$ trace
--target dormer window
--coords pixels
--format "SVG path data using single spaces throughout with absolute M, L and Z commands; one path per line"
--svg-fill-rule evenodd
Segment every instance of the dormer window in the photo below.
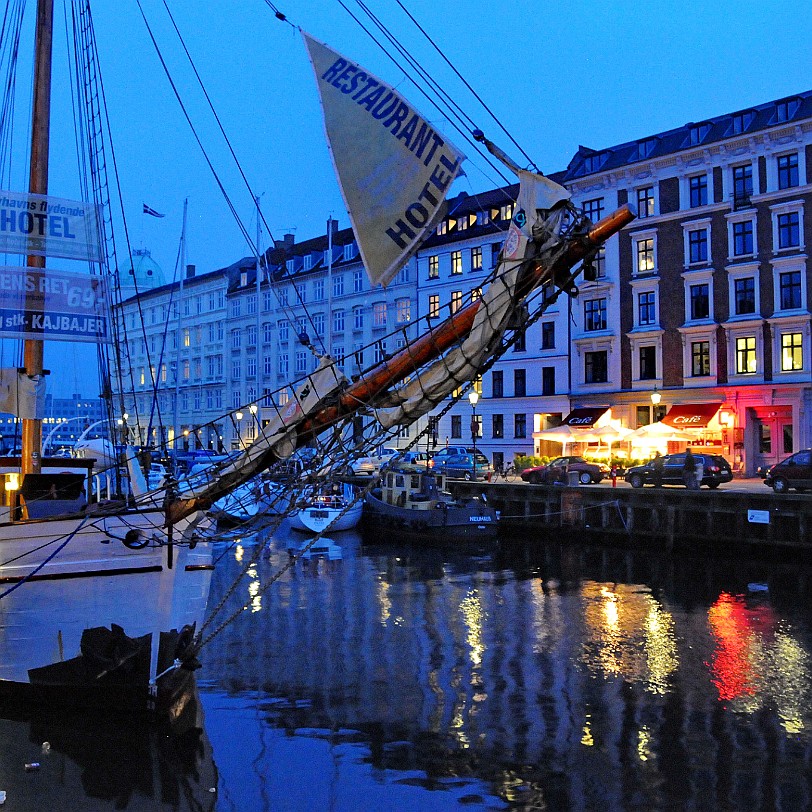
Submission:
M 783 123 L 791 120 L 797 111 L 800 105 L 799 99 L 786 100 L 788 101 L 777 102 L 775 105 L 775 114 L 772 123 Z
M 291 273 L 294 271 L 295 267 L 295 260 L 292 258 L 286 261 L 286 267 L 287 271 Z
M 732 117 L 732 122 L 730 134 L 734 135 L 741 134 L 747 131 L 756 116 L 751 110 L 743 113 L 737 114 Z
M 689 131 L 688 144 L 692 146 L 701 144 L 707 136 L 710 130 L 710 124 L 704 123 L 702 124 L 690 125 Z
M 303 270 L 311 270 L 313 266 L 313 261 L 312 255 L 309 254 L 304 256 L 303 263 Z
M 606 152 L 602 152 L 589 155 L 584 158 L 583 169 L 585 174 L 596 172 L 605 164 L 608 156 Z
M 355 255 L 355 244 L 356 243 L 352 242 L 345 245 L 343 249 L 343 259 L 346 261 L 353 259 Z
M 247 286 L 248 282 L 248 276 L 247 271 L 242 271 L 240 274 L 240 287 L 244 287 Z
M 653 152 L 657 144 L 657 139 L 646 139 L 648 140 L 640 141 L 637 145 L 636 160 L 642 160 L 650 156 Z
M 448 222 L 445 220 L 443 220 L 438 223 L 436 231 L 437 235 L 440 236 L 446 235 L 448 232 Z

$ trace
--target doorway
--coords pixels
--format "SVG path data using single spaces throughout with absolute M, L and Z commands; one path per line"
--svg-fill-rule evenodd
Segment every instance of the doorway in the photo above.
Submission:
M 792 453 L 794 439 L 792 417 L 792 411 L 790 406 L 773 407 L 756 410 L 753 422 L 754 430 L 754 451 L 753 462 L 756 470 L 763 466 L 770 466 L 782 460 Z

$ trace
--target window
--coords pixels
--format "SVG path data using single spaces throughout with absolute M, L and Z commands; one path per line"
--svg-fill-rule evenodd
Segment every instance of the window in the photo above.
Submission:
M 778 189 L 784 189 L 794 187 L 799 185 L 798 153 L 791 153 L 793 154 L 777 157 L 778 183 Z
M 459 249 L 451 252 L 451 275 L 457 275 L 462 273 L 462 253 Z
M 527 425 L 526 414 L 522 413 L 514 414 L 514 438 L 526 438 Z
M 637 190 L 637 200 L 638 218 L 644 218 L 653 216 L 655 212 L 654 186 L 648 186 Z
M 602 218 L 604 209 L 604 198 L 600 197 L 595 199 L 584 201 L 582 208 L 583 214 L 590 219 L 591 222 L 595 223 Z
M 428 259 L 428 279 L 435 279 L 439 278 L 439 257 L 436 255 L 431 255 Z
M 333 332 L 343 332 L 345 328 L 345 314 L 344 310 L 335 310 L 332 315 L 332 326 Z
M 344 296 L 344 274 L 338 274 L 333 277 L 333 296 Z
M 743 113 L 732 116 L 732 121 L 731 134 L 740 134 L 746 131 L 752 122 L 754 116 L 753 112 L 748 111 L 748 112 Z
M 189 328 L 183 328 L 183 337 L 182 346 L 188 349 L 191 345 L 191 332 Z M 239 344 L 236 345 L 239 346 Z
M 584 361 L 585 383 L 604 383 L 608 381 L 608 360 L 606 351 L 585 352 Z
M 584 301 L 584 327 L 585 331 L 592 331 L 605 330 L 607 325 L 606 316 L 606 298 L 601 298 Z
M 313 330 L 316 337 L 323 337 L 324 333 L 325 322 L 324 313 L 318 313 L 313 315 Z
M 363 330 L 364 326 L 364 311 L 363 307 L 359 306 L 355 306 L 353 309 L 353 330 Z
M 241 363 L 240 359 L 234 359 L 232 362 L 232 380 L 239 380 L 241 377 Z M 188 375 L 185 374 L 187 370 L 184 370 L 184 377 L 188 379 Z
M 387 352 L 386 341 L 379 341 L 375 343 L 374 350 L 374 363 L 377 364 L 381 363 L 386 357 Z
M 733 186 L 734 208 L 738 208 L 742 206 L 748 206 L 753 192 L 752 165 L 748 164 L 741 166 L 733 167 Z
M 440 314 L 440 298 L 439 294 L 431 294 L 428 298 L 428 318 L 439 318 Z
M 782 249 L 800 246 L 800 233 L 799 229 L 800 219 L 799 212 L 795 211 L 777 215 L 778 235 L 778 248 Z
M 526 396 L 526 369 L 514 369 L 514 397 L 522 397 Z
M 297 300 L 302 304 L 306 303 L 307 299 L 307 287 L 306 283 L 302 283 L 295 286 Z
M 247 377 L 256 377 L 257 369 L 256 356 L 251 356 L 246 359 L 246 373 Z
M 492 414 L 492 437 L 495 439 L 500 439 L 504 437 L 504 418 L 502 414 Z
M 478 271 L 482 270 L 483 264 L 482 251 L 482 247 L 475 247 L 471 249 L 471 271 Z
M 640 326 L 651 325 L 656 323 L 655 292 L 643 292 L 638 295 L 638 317 Z
M 688 140 L 690 146 L 701 144 L 710 130 L 710 125 L 706 123 L 691 126 L 689 130 L 689 136 Z
M 266 343 L 271 343 L 273 336 L 273 323 L 269 322 L 265 322 L 263 325 L 263 341 Z
M 348 261 L 354 258 L 355 254 L 355 244 L 351 242 L 347 244 L 343 247 L 343 260 Z
M 779 279 L 780 305 L 781 310 L 797 309 L 801 307 L 801 275 L 800 271 L 793 271 L 780 274 Z
M 802 333 L 786 333 L 781 335 L 781 367 L 782 371 L 794 371 L 803 369 Z
M 589 155 L 584 159 L 583 166 L 584 174 L 596 172 L 601 168 L 606 161 L 608 156 L 607 152 L 602 152 L 600 153 L 596 153 Z
M 710 345 L 709 341 L 698 341 L 691 344 L 691 375 L 694 377 L 710 376 Z
M 411 318 L 411 301 L 407 298 L 397 300 L 396 305 L 396 319 L 397 323 L 401 324 L 409 322 Z
M 753 277 L 747 277 L 734 280 L 734 309 L 736 315 L 755 313 L 755 281 Z
M 246 328 L 247 346 L 248 348 L 255 349 L 257 344 L 257 325 L 251 324 Z
M 708 261 L 708 233 L 707 229 L 693 230 L 688 232 L 689 252 L 689 264 L 704 263 Z
M 459 290 L 451 291 L 450 313 L 455 313 L 461 308 L 463 300 L 463 292 Z
M 502 370 L 492 371 L 492 397 L 497 398 L 503 397 L 504 388 L 503 385 L 503 374 Z
M 777 102 L 775 106 L 776 112 L 774 120 L 775 123 L 782 123 L 790 120 L 797 110 L 800 102 L 796 99 L 791 101 Z
M 296 352 L 295 359 L 295 370 L 297 374 L 301 374 L 307 372 L 307 353 L 303 351 L 298 351 L 300 352 Z
M 550 321 L 551 322 L 542 322 L 541 327 L 541 349 L 544 350 L 555 348 L 555 323 Z
M 241 347 L 241 332 L 238 328 L 231 331 L 231 343 L 232 349 L 236 349 Z M 185 345 L 188 346 L 188 344 Z
M 555 378 L 555 367 L 542 367 L 542 395 L 547 396 L 556 395 Z
M 651 380 L 656 379 L 656 346 L 643 346 L 639 348 L 639 366 L 640 372 L 639 376 L 640 380 Z
M 462 420 L 461 415 L 451 415 L 451 438 L 458 439 L 462 437 Z
M 278 325 L 278 329 L 279 337 L 280 342 L 287 342 L 289 338 L 289 321 L 279 321 Z
M 502 242 L 491 243 L 491 268 L 496 267 L 501 250 L 502 246 Z
M 358 293 L 363 291 L 364 285 L 364 272 L 361 270 L 357 270 L 353 272 L 353 288 L 354 292 Z
M 314 301 L 323 301 L 324 297 L 324 278 L 314 280 L 313 285 L 313 295 Z
M 691 208 L 707 205 L 708 199 L 708 186 L 706 174 L 700 174 L 689 178 L 689 204 Z
M 736 374 L 752 374 L 757 372 L 756 345 L 756 339 L 752 336 L 747 337 L 741 337 L 736 339 Z
M 637 273 L 647 273 L 655 270 L 654 249 L 654 237 L 636 240 L 636 263 Z
M 513 352 L 522 352 L 526 351 L 526 334 L 523 332 L 519 332 L 516 337 L 516 340 L 513 346 Z
M 753 220 L 745 220 L 747 221 L 734 222 L 732 226 L 733 238 L 733 256 L 751 255 L 753 252 Z
M 692 320 L 706 319 L 709 318 L 709 285 L 706 283 L 690 286 L 690 316 Z
M 512 220 L 514 211 L 514 204 L 515 203 L 511 202 L 500 207 L 499 212 L 500 219 L 507 221 Z

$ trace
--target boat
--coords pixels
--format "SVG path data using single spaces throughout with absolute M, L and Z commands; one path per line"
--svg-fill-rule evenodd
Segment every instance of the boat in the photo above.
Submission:
M 423 466 L 403 465 L 386 471 L 381 478 L 379 487 L 372 488 L 364 496 L 362 526 L 425 542 L 432 542 L 496 538 L 499 518 L 498 512 L 481 496 L 455 497 L 446 488 L 445 476 Z
M 347 483 L 328 480 L 306 490 L 301 497 L 288 517 L 291 528 L 301 532 L 320 534 L 327 531 L 334 532 L 353 529 L 358 525 L 362 515 L 363 503 L 355 487 Z
M 569 192 L 540 173 L 520 168 L 479 130 L 471 131 L 472 140 L 519 177 L 516 207 L 496 266 L 483 291 L 444 320 L 421 319 L 417 336 L 347 379 L 338 360 L 299 333 L 300 344 L 318 356 L 315 366 L 276 393 L 268 392 L 243 405 L 254 416 L 269 401 L 273 407 L 252 425 L 257 434 L 201 482 L 173 478 L 151 490 L 147 480 L 152 460 L 142 449 L 116 448 L 107 472 L 112 479 L 103 499 L 95 487 L 95 460 L 73 467 L 40 457 L 45 342 L 65 337 L 117 348 L 118 321 L 109 317 L 117 270 L 111 220 L 102 209 L 109 201 L 108 163 L 101 159 L 106 123 L 88 0 L 76 0 L 73 30 L 91 63 L 81 72 L 86 116 L 81 143 L 87 147 L 87 201 L 51 197 L 47 175 L 53 0 L 38 0 L 30 184 L 26 192 L 0 191 L 0 251 L 27 256 L 27 267 L 1 270 L 12 281 L 1 290 L 51 289 L 53 296 L 3 300 L 20 314 L 0 336 L 24 341 L 24 370 L 3 370 L 3 382 L 22 421 L 22 457 L 0 463 L 3 504 L 0 515 L 0 689 L 36 702 L 119 707 L 168 713 L 191 677 L 206 646 L 221 627 L 201 633 L 212 570 L 211 538 L 202 533 L 210 508 L 304 447 L 315 447 L 328 465 L 289 486 L 290 510 L 318 536 L 357 514 L 345 503 L 336 522 L 330 499 L 346 500 L 344 492 L 327 496 L 318 489 L 363 449 L 377 448 L 450 397 L 463 395 L 483 369 L 516 343 L 527 324 L 562 294 L 575 295 L 577 275 L 594 273 L 591 264 L 604 242 L 635 217 L 628 204 L 594 224 L 571 205 Z M 417 252 L 443 216 L 446 192 L 461 171 L 465 156 L 395 89 L 325 44 L 303 32 L 320 96 L 331 154 L 367 274 L 374 285 L 385 286 Z M 103 373 L 114 367 L 120 378 L 105 389 L 113 429 L 119 414 L 127 437 L 125 397 L 133 394 L 119 363 L 106 358 Z M 258 290 L 286 268 L 257 247 L 256 280 Z M 46 267 L 46 256 L 86 262 L 92 273 L 65 272 Z M 529 311 L 528 298 L 544 284 L 554 290 Z M 159 458 L 177 449 L 158 433 Z M 52 217 L 47 239 L 28 233 Z
M 168 525 L 164 490 L 150 490 L 141 452 L 89 440 L 83 459 L 43 458 L 42 425 L 44 414 L 46 345 L 65 340 L 92 342 L 98 346 L 102 381 L 106 380 L 116 327 L 110 316 L 117 280 L 108 207 L 99 203 L 109 192 L 100 148 L 104 118 L 96 70 L 87 73 L 84 144 L 92 155 L 87 166 L 87 200 L 54 198 L 48 184 L 49 137 L 53 0 L 38 0 L 36 14 L 34 85 L 28 189 L 0 191 L 0 251 L 25 257 L 25 264 L 2 268 L 4 313 L 16 315 L 3 320 L 1 338 L 22 343 L 23 368 L 1 369 L 5 410 L 22 420 L 21 455 L 0 459 L 0 697 L 38 705 L 82 707 L 170 715 L 178 710 L 194 681 L 196 628 L 204 616 L 212 570 L 211 548 L 201 539 L 206 515 L 198 510 Z M 78 4 L 74 33 L 79 38 L 92 35 L 87 4 Z M 52 268 L 55 256 L 71 264 L 72 271 Z M 107 385 L 109 413 L 115 411 L 111 390 Z

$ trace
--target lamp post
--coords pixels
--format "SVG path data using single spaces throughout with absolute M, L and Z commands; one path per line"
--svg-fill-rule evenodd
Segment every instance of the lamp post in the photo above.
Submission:
M 656 385 L 653 391 L 650 396 L 651 402 L 654 407 L 658 406 L 661 401 L 661 395 L 658 391 Z
M 476 440 L 478 433 L 478 423 L 476 417 L 476 406 L 479 399 L 479 395 L 473 388 L 469 391 L 468 398 L 472 408 L 471 427 L 471 433 L 473 449 L 473 480 L 477 482 L 477 475 Z
M 237 411 L 235 414 L 235 418 L 237 422 L 237 442 L 238 448 L 242 448 L 241 429 L 241 422 L 244 416 L 243 411 Z

